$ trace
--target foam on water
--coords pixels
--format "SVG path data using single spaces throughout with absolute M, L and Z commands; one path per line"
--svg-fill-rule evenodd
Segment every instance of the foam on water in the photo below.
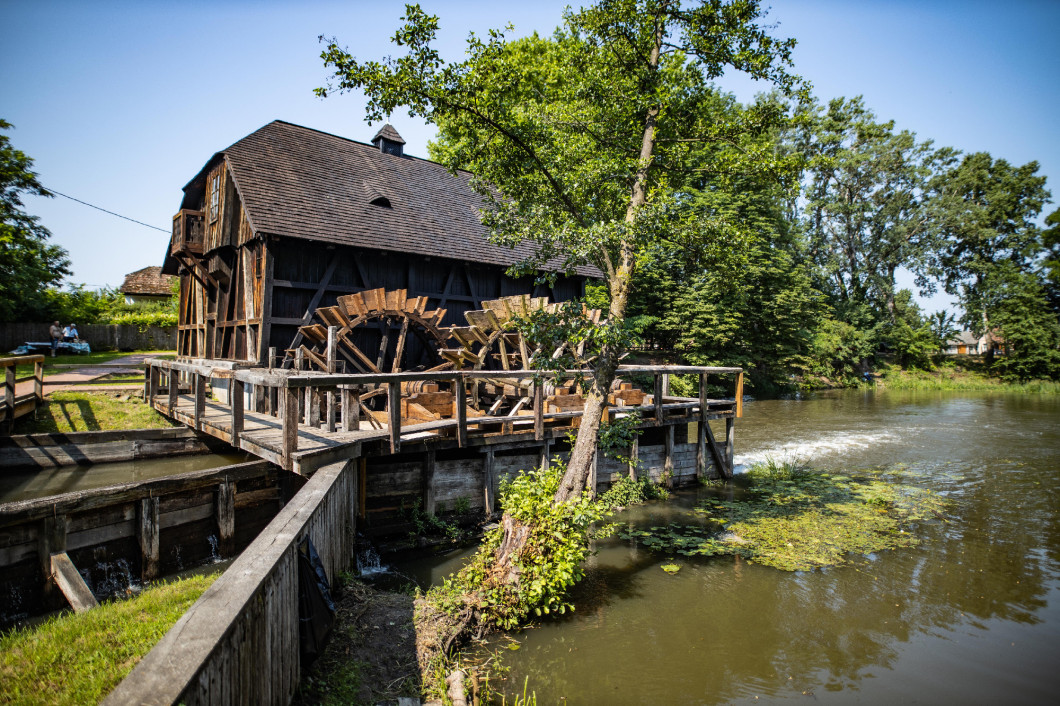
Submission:
M 834 432 L 812 439 L 795 440 L 777 444 L 735 455 L 734 462 L 737 472 L 742 472 L 752 465 L 772 459 L 779 461 L 794 460 L 806 462 L 823 457 L 863 449 L 897 440 L 898 436 L 891 432 L 857 433 Z

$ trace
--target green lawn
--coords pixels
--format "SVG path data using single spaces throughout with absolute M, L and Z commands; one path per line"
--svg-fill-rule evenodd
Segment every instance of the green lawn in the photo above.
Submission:
M 101 392 L 55 392 L 46 396 L 44 402 L 37 410 L 35 415 L 28 415 L 15 421 L 13 434 L 55 433 L 171 427 L 175 425 L 150 407 L 136 396 L 128 396 L 124 399 L 110 396 Z
M 76 368 L 56 366 L 87 366 L 95 364 L 107 363 L 118 358 L 139 354 L 160 354 L 162 358 L 171 359 L 175 358 L 175 353 L 171 351 L 138 351 L 126 352 L 108 351 L 106 352 L 95 352 L 84 355 L 77 355 L 69 354 L 52 357 L 48 354 L 44 354 L 44 374 L 45 378 L 52 375 L 68 372 Z M 18 365 L 16 369 L 16 376 L 21 377 L 33 375 L 33 365 Z M 5 354 L 0 355 L 0 359 L 15 357 Z
M 0 637 L 0 704 L 96 704 L 119 683 L 220 574 L 216 573 L 152 585 L 137 596 L 126 600 L 109 602 L 83 613 L 65 613 L 49 619 L 41 625 L 11 632 Z

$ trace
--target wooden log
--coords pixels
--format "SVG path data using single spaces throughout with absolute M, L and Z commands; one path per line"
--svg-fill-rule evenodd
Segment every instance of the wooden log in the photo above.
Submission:
M 388 395 L 388 429 L 391 453 L 397 453 L 400 449 L 401 417 L 401 390 L 399 384 L 390 384 L 387 391 Z
M 298 449 L 298 390 L 294 388 L 283 388 L 280 394 L 280 414 L 282 422 L 282 437 L 281 456 L 285 470 L 293 470 L 293 455 Z
M 243 431 L 244 425 L 244 395 L 245 383 L 242 381 L 234 379 L 229 381 L 229 392 L 231 435 L 231 444 L 237 448 L 239 447 L 239 441 Z
M 148 581 L 158 576 L 159 572 L 160 550 L 160 510 L 158 497 L 149 497 L 140 499 L 139 510 L 139 517 L 138 536 L 141 552 L 141 580 Z
M 75 612 L 82 612 L 98 606 L 96 599 L 66 553 L 62 552 L 50 556 L 50 575 L 68 601 Z
M 454 391 L 455 395 L 454 404 L 454 409 L 457 425 L 456 431 L 458 447 L 464 447 L 467 443 L 467 405 L 466 390 L 463 379 L 457 378 L 454 382 Z
M 424 455 L 422 474 L 423 484 L 424 512 L 429 515 L 436 515 L 436 453 L 434 448 L 429 448 Z
M 231 556 L 235 551 L 235 508 L 236 488 L 234 483 L 228 482 L 223 482 L 218 485 L 216 504 L 216 514 L 218 529 L 218 550 L 221 557 Z

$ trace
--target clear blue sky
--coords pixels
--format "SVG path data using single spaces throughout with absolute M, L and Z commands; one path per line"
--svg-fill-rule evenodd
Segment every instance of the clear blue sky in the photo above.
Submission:
M 325 81 L 318 35 L 334 35 L 360 58 L 377 58 L 393 52 L 388 42 L 404 6 L 396 2 L 224 2 L 68 2 L 0 0 L 0 116 L 15 124 L 11 141 L 36 160 L 36 170 L 47 187 L 167 230 L 181 199 L 181 188 L 214 153 L 275 118 L 366 141 L 377 130 L 363 122 L 363 102 L 356 95 L 317 99 L 311 90 Z M 775 0 L 770 16 L 779 24 L 773 34 L 797 38 L 796 70 L 812 81 L 820 99 L 861 94 L 878 115 L 935 142 L 968 151 L 985 151 L 1019 165 L 1036 159 L 1055 193 L 1060 179 L 1056 78 L 1060 73 L 1060 2 L 1027 0 L 999 2 Z M 27 205 L 70 253 L 76 282 L 96 286 L 120 284 L 125 273 L 162 261 L 169 236 L 58 198 L 31 198 Z M 566 3 L 545 0 L 517 4 L 423 0 L 422 7 L 441 17 L 443 53 L 458 59 L 466 33 L 514 23 L 515 35 L 552 32 Z M 400 113 L 391 118 L 412 153 L 424 157 L 431 130 Z M 735 77 L 722 84 L 746 101 L 756 88 Z

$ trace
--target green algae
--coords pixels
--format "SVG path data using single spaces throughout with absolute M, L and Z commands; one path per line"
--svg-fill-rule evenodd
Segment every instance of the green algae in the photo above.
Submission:
M 734 499 L 712 498 L 698 504 L 695 513 L 707 522 L 703 525 L 672 525 L 624 529 L 620 535 L 655 551 L 691 556 L 737 555 L 754 562 L 791 572 L 863 561 L 864 557 L 878 552 L 917 545 L 915 531 L 918 523 L 940 517 L 945 501 L 931 491 L 878 474 L 830 474 L 791 463 L 768 462 L 754 467 L 747 472 L 748 487 Z

